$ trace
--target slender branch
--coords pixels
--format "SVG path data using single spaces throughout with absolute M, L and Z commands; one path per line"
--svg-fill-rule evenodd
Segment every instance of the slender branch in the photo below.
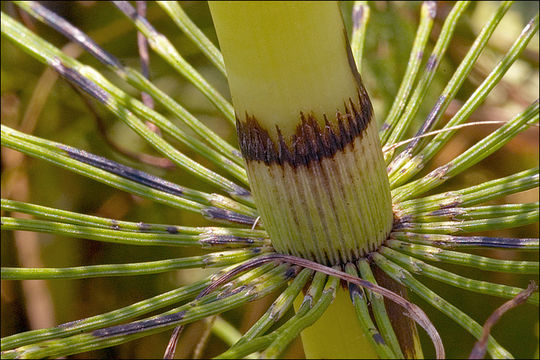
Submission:
M 420 106 L 424 101 L 425 96 L 433 80 L 435 74 L 447 49 L 454 32 L 458 20 L 463 14 L 471 2 L 466 1 L 456 3 L 445 20 L 443 27 L 434 48 L 425 65 L 425 70 L 419 80 L 412 95 L 411 95 L 407 104 L 403 109 L 403 112 L 388 137 L 383 143 L 390 142 L 390 143 L 400 141 L 409 127 Z M 391 159 L 387 155 L 386 160 Z
M 50 26 L 71 40 L 75 44 L 79 45 L 101 62 L 106 65 L 121 78 L 142 92 L 148 93 L 174 114 L 180 120 L 194 131 L 213 147 L 211 148 L 195 137 L 185 132 L 159 113 L 149 108 L 134 98 L 132 98 L 110 83 L 101 83 L 108 91 L 120 101 L 129 100 L 127 105 L 134 113 L 157 126 L 162 130 L 222 168 L 226 170 L 231 167 L 231 160 L 235 168 L 243 164 L 239 151 L 233 147 L 212 131 L 164 92 L 160 90 L 141 73 L 129 67 L 123 65 L 120 60 L 110 54 L 100 47 L 96 42 L 83 32 L 62 18 L 34 1 L 16 3 L 37 19 Z M 3 16 L 2 21 L 2 31 L 9 33 L 11 25 L 17 28 L 12 39 L 17 42 L 19 34 L 26 33 L 31 40 L 36 36 L 17 23 Z M 35 46 L 39 51 L 44 52 L 55 49 L 38 37 L 35 41 L 41 44 Z M 72 58 L 67 54 L 58 51 L 57 56 L 67 61 Z M 240 171 L 240 178 L 246 179 L 245 171 Z M 4 19 L 6 23 L 6 29 L 4 29 Z M 41 52 L 37 58 L 41 58 Z
M 441 249 L 461 247 L 481 247 L 502 248 L 526 250 L 539 250 L 539 238 L 511 238 L 495 237 L 473 236 L 457 236 L 442 234 L 422 234 L 406 232 L 392 232 L 389 238 L 415 243 L 429 245 L 434 245 Z
M 137 43 L 141 66 L 141 71 L 144 77 L 150 78 L 149 61 L 148 44 L 144 35 L 139 31 L 137 31 Z M 138 15 L 142 17 L 146 17 L 146 1 L 136 1 L 136 6 Z M 142 92 L 141 97 L 144 104 L 148 107 L 152 109 L 154 108 L 154 103 L 152 98 L 147 92 Z M 157 127 L 148 121 L 147 124 L 152 131 L 157 132 L 159 131 Z
M 133 7 L 126 1 L 114 1 L 114 3 L 120 11 L 126 15 L 134 24 L 140 32 L 146 36 L 152 49 L 161 56 L 182 75 L 186 78 L 204 94 L 229 121 L 234 127 L 235 119 L 233 107 L 226 99 L 207 82 L 205 78 L 190 65 L 178 52 L 165 36 L 157 31 L 148 21 L 146 18 L 139 16 Z
M 382 335 L 373 322 L 371 318 L 365 293 L 359 286 L 353 284 L 349 284 L 349 297 L 355 309 L 355 312 L 361 327 L 370 342 L 375 349 L 380 359 L 399 358 L 403 358 L 403 356 L 398 356 L 384 339 Z M 355 265 L 351 263 L 347 263 L 345 266 L 345 271 L 351 275 L 358 276 L 358 271 Z
M 184 300 L 192 300 L 196 295 L 199 292 L 211 283 L 212 275 L 186 286 L 181 287 L 118 309 L 83 319 L 62 324 L 51 328 L 27 331 L 2 338 L 1 346 L 1 350 L 4 351 L 27 345 L 60 337 L 64 337 L 117 324 L 180 302 Z
M 173 359 L 175 354 L 177 342 L 180 335 L 184 327 L 183 325 L 182 325 L 175 328 L 174 329 L 164 354 L 163 359 Z
M 538 29 L 539 22 L 538 13 L 525 27 L 520 35 L 512 46 L 488 76 L 468 99 L 458 112 L 444 127 L 454 126 L 465 122 L 486 98 L 504 75 L 521 54 Z M 402 158 L 399 164 L 394 164 L 394 171 L 391 176 L 391 181 L 392 187 L 396 187 L 404 183 L 421 170 L 424 166 L 450 139 L 454 132 L 452 131 L 439 134 L 417 154 L 411 158 L 407 157 Z M 406 187 L 413 183 L 409 182 Z M 398 172 L 396 168 L 400 168 Z
M 372 258 L 379 268 L 380 268 L 394 280 L 407 287 L 407 289 L 413 291 L 423 299 L 446 315 L 462 327 L 472 335 L 478 339 L 481 337 L 482 330 L 481 326 L 468 315 L 453 305 L 413 277 L 411 273 L 378 253 L 372 253 Z M 512 358 L 512 355 L 497 342 L 494 338 L 490 336 L 488 342 L 488 350 L 493 358 Z
M 176 24 L 184 33 L 202 52 L 216 67 L 223 75 L 226 75 L 225 67 L 221 53 L 199 28 L 187 15 L 180 5 L 175 1 L 157 1 L 157 4 L 162 7 Z
M 422 4 L 420 23 L 418 27 L 414 43 L 412 48 L 403 79 L 397 94 L 390 110 L 379 133 L 381 139 L 381 143 L 386 144 L 392 132 L 397 125 L 403 112 L 406 107 L 410 94 L 413 89 L 413 85 L 418 74 L 425 50 L 436 14 L 437 7 L 436 2 L 426 1 Z M 392 154 L 385 154 L 386 159 L 390 158 Z
M 484 202 L 512 194 L 538 187 L 539 183 L 539 168 L 535 167 L 509 176 L 489 181 L 476 185 L 458 190 L 445 192 L 417 199 L 400 202 L 394 205 L 394 213 L 400 218 L 408 214 L 413 214 L 449 208 L 468 206 Z
M 1 199 L 0 208 L 5 211 L 29 214 L 39 218 L 60 223 L 64 223 L 91 227 L 144 233 L 171 234 L 183 234 L 200 235 L 200 241 L 206 245 L 223 245 L 229 243 L 236 243 L 245 245 L 254 244 L 263 239 L 267 239 L 267 245 L 269 241 L 266 231 L 246 228 L 232 227 L 196 227 L 138 222 L 131 222 L 84 214 L 23 202 L 5 199 Z
M 293 304 L 294 299 L 296 298 L 313 274 L 313 271 L 309 269 L 303 269 L 295 278 L 289 286 L 284 291 L 273 303 L 268 309 L 242 337 L 235 343 L 233 347 L 239 346 L 245 343 L 248 343 L 265 333 L 270 327 L 283 317 Z
M 107 133 L 106 127 L 103 120 L 94 105 L 81 89 L 77 87 L 71 82 L 67 82 L 70 87 L 78 94 L 94 119 L 96 123 L 99 132 L 107 144 L 115 151 L 129 158 L 138 162 L 162 168 L 174 168 L 175 164 L 166 158 L 158 157 L 143 153 L 137 153 L 130 151 L 115 143 Z M 148 121 L 145 122 L 151 131 L 158 133 L 159 129 L 155 125 Z M 148 94 L 142 93 L 143 97 L 148 97 Z
M 369 290 L 366 290 L 368 300 L 371 304 L 371 309 L 376 321 L 378 327 L 384 339 L 389 345 L 394 353 L 396 358 L 404 358 L 395 330 L 392 325 L 384 303 L 384 298 L 379 294 L 374 293 Z M 372 271 L 368 260 L 364 258 L 358 260 L 357 267 L 362 278 L 375 284 L 378 284 Z
M 482 294 L 506 298 L 511 298 L 515 296 L 524 289 L 485 281 L 477 280 L 458 275 L 452 272 L 441 269 L 409 256 L 403 255 L 398 252 L 386 247 L 382 247 L 379 252 L 394 263 L 409 271 L 410 273 L 431 278 L 443 283 L 445 283 L 455 287 Z M 529 303 L 536 305 L 540 304 L 538 296 L 529 297 Z
M 494 311 L 485 322 L 481 339 L 477 342 L 475 344 L 469 356 L 469 359 L 483 359 L 485 355 L 486 351 L 488 338 L 492 327 L 494 326 L 507 311 L 525 302 L 530 295 L 535 291 L 538 290 L 538 286 L 533 282 L 531 282 L 528 287 L 521 292 L 512 299 L 506 302 Z
M 192 359 L 201 359 L 204 351 L 208 343 L 217 315 L 205 318 L 204 325 L 204 330 L 200 336 L 199 340 L 196 344 L 192 354 Z
M 538 261 L 529 261 L 511 260 L 495 259 L 488 257 L 461 252 L 445 250 L 440 246 L 436 247 L 432 246 L 419 245 L 413 243 L 390 239 L 386 241 L 385 245 L 393 249 L 424 260 L 455 264 L 480 269 L 486 271 L 497 271 L 506 273 L 535 274 L 539 274 L 539 265 Z
M 433 170 L 428 174 L 422 178 L 410 182 L 397 188 L 394 187 L 392 193 L 394 201 L 399 201 L 406 200 L 419 195 L 440 185 L 446 181 L 479 162 L 499 149 L 521 132 L 525 130 L 538 121 L 539 105 L 539 100 L 537 99 L 521 113 L 517 115 L 510 121 L 483 139 L 449 162 Z
M 441 359 L 445 357 L 444 347 L 441 339 L 436 329 L 427 316 L 421 308 L 398 295 L 384 288 L 367 281 L 338 270 L 325 266 L 315 262 L 294 256 L 274 253 L 269 255 L 262 256 L 251 260 L 223 275 L 218 278 L 197 296 L 198 299 L 207 295 L 239 273 L 241 273 L 265 263 L 273 261 L 281 261 L 311 269 L 328 275 L 337 277 L 341 279 L 376 292 L 405 308 L 410 316 L 428 333 L 435 347 L 437 358 Z
M 507 121 L 498 120 L 496 121 L 482 121 L 463 124 L 441 129 L 428 132 L 422 134 L 417 136 L 412 137 L 406 140 L 391 144 L 388 144 L 383 147 L 383 152 L 386 152 L 394 150 L 399 147 L 424 137 L 435 135 L 446 132 L 460 129 L 472 126 L 483 125 L 506 124 L 509 122 Z M 539 127 L 539 124 L 532 124 L 532 126 Z
M 179 186 L 143 172 L 75 148 L 22 133 L 1 124 L 1 139 L 2 145 L 12 148 L 28 155 L 40 158 L 100 182 L 104 182 L 113 187 L 179 208 L 201 213 L 206 217 L 213 220 L 253 225 L 257 214 L 254 209 L 219 194 L 210 194 Z
M 362 73 L 361 69 L 362 65 L 363 52 L 366 38 L 366 31 L 370 16 L 370 8 L 366 1 L 355 1 L 352 11 L 353 24 L 353 28 L 351 38 L 351 49 L 356 65 L 356 67 L 359 73 Z
M 1 353 L 3 357 L 21 357 L 23 353 L 28 358 L 58 357 L 113 346 L 177 326 L 191 323 L 211 315 L 233 309 L 245 303 L 266 295 L 285 285 L 290 278 L 296 275 L 295 271 L 291 271 L 287 264 L 276 267 L 271 267 L 262 266 L 230 283 L 219 292 L 199 301 L 193 301 L 159 315 L 129 323 L 96 330 L 90 333 L 83 333 L 76 331 L 76 335 L 65 337 L 68 330 L 79 325 L 79 322 L 73 322 L 57 328 L 53 328 L 62 338 L 32 344 Z M 118 319 L 107 317 L 107 321 L 118 323 Z M 3 351 L 5 346 L 3 338 L 2 345 Z M 176 297 L 175 302 L 180 301 Z
M 480 54 L 486 45 L 489 39 L 506 12 L 509 9 L 512 2 L 507 1 L 502 3 L 492 17 L 490 21 L 486 24 L 463 60 L 443 91 L 438 100 L 423 124 L 416 134 L 412 143 L 408 145 L 406 150 L 395 159 L 390 166 L 391 169 L 399 168 L 401 166 L 395 164 L 402 160 L 412 154 L 414 150 L 418 147 L 421 135 L 429 130 L 434 128 L 469 74 Z
M 262 251 L 269 251 L 258 248 L 247 250 L 239 250 L 211 253 L 206 255 L 156 261 L 121 264 L 109 264 L 59 268 L 26 267 L 22 268 L 18 267 L 2 267 L 1 272 L 1 276 L 2 280 L 24 280 L 47 279 L 87 279 L 93 277 L 126 276 L 136 276 L 160 273 L 174 270 L 192 268 L 213 268 L 237 264 L 250 258 L 260 255 Z
M 277 332 L 277 336 L 261 355 L 262 358 L 270 358 L 274 359 L 279 357 L 289 343 L 299 335 L 301 331 L 312 325 L 326 312 L 333 301 L 336 297 L 336 292 L 339 286 L 339 279 L 334 277 L 329 277 L 326 283 L 319 299 L 314 302 L 312 306 L 304 306 L 304 309 L 298 309 L 298 315 L 302 312 L 301 316 L 292 318 Z

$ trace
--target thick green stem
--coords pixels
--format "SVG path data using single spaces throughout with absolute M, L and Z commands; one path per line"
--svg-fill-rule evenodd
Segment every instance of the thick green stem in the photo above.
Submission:
M 262 222 L 278 252 L 294 255 L 328 265 L 338 265 L 353 261 L 378 248 L 390 232 L 393 218 L 389 185 L 370 101 L 355 66 L 337 2 L 220 2 L 210 2 L 210 8 L 224 59 L 235 110 L 240 147 L 244 156 L 251 187 Z M 334 316 L 325 316 L 302 335 L 307 357 L 374 357 L 376 353 L 371 344 L 365 341 L 349 298 L 343 292 L 329 310 Z M 328 350 L 331 343 L 340 353 Z M 343 328 L 338 322 L 351 321 Z M 323 338 L 325 346 L 316 346 Z
M 333 2 L 211 2 L 210 7 L 223 54 L 236 113 L 240 147 L 245 158 L 251 187 L 264 225 L 271 237 L 275 250 L 331 265 L 352 261 L 375 249 L 386 239 L 392 224 L 391 201 L 388 182 L 370 102 L 354 63 L 338 6 Z

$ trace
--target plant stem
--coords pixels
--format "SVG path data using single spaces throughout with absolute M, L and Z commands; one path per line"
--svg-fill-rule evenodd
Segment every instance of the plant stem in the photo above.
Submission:
M 369 99 L 355 67 L 337 3 L 294 3 L 256 2 L 229 3 L 217 2 L 210 5 L 226 66 L 236 114 L 240 147 L 246 160 L 248 176 L 262 221 L 277 251 L 305 258 L 329 265 L 352 261 L 376 249 L 386 238 L 393 223 L 388 181 Z
M 379 357 L 374 347 L 369 338 L 371 334 L 363 332 L 356 315 L 347 291 L 340 287 L 337 291 L 335 299 L 321 317 L 311 327 L 304 329 L 301 335 L 304 352 L 307 359 L 324 358 L 348 359 L 363 358 L 367 359 Z M 295 310 L 298 311 L 300 303 L 299 298 L 295 303 Z
M 390 232 L 393 219 L 388 179 L 369 98 L 356 69 L 339 8 L 336 2 L 225 2 L 210 2 L 210 8 L 224 59 L 236 116 L 240 148 L 244 157 L 252 191 L 262 222 L 277 252 L 293 255 L 328 265 L 338 265 L 353 261 L 378 248 Z M 345 357 L 376 357 L 377 353 L 369 339 L 371 335 L 362 331 L 350 300 L 343 290 L 338 289 L 336 298 L 322 318 L 302 333 L 306 356 L 310 358 Z

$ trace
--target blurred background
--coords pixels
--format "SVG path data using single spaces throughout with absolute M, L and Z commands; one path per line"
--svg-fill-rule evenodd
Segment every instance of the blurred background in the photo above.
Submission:
M 6 41 L 1 41 L 1 122 L 26 133 L 74 146 L 148 172 L 185 186 L 211 192 L 212 188 L 177 169 L 147 165 L 125 153 L 157 155 L 137 135 L 98 104 L 81 95 L 52 71 Z M 213 270 L 195 269 L 148 276 L 44 281 L 1 281 L 1 337 L 34 328 L 48 327 L 112 310 L 198 280 Z M 2 197 L 66 210 L 131 221 L 197 226 L 209 225 L 201 216 L 172 209 L 120 191 L 2 147 Z M 384 118 L 400 85 L 418 22 L 420 2 L 377 2 L 372 4 L 362 75 L 374 105 L 377 121 Z M 191 248 L 137 247 L 35 233 L 1 231 L 1 266 L 57 267 L 144 261 L 197 255 L 200 251 Z M 111 3 L 93 1 L 49 2 L 44 4 L 86 32 L 107 50 L 132 67 L 140 68 L 134 27 Z M 472 117 L 472 121 L 508 120 L 538 98 L 538 34 L 521 57 Z M 515 173 L 538 165 L 538 127 L 533 127 L 518 136 L 501 150 L 438 189 L 434 192 L 457 189 Z M 446 122 L 488 74 L 538 9 L 537 2 L 517 2 L 507 14 L 463 87 L 445 115 Z M 417 117 L 418 125 L 423 121 L 483 25 L 497 6 L 497 2 L 474 2 L 460 22 L 445 58 Z M 153 82 L 231 143 L 236 143 L 235 132 L 206 99 L 162 60 L 150 52 L 150 75 Z M 538 357 L 538 306 L 522 305 L 502 318 L 492 332 L 499 342 L 518 358 Z M 148 3 L 147 17 L 157 30 L 166 35 L 179 51 L 217 89 L 228 97 L 226 80 L 184 35 L 156 4 Z M 2 10 L 27 25 L 30 29 L 84 63 L 94 66 L 106 76 L 134 96 L 141 96 L 78 47 L 21 11 L 13 4 L 2 2 Z M 421 278 L 426 285 L 483 324 L 492 311 L 503 303 L 504 299 L 474 294 Z M 143 338 L 114 348 L 72 356 L 76 358 L 144 358 L 161 357 L 171 333 L 167 332 Z M 449 319 L 412 295 L 412 299 L 425 310 L 440 332 L 449 358 L 468 357 L 475 339 Z M 444 164 L 496 129 L 497 125 L 480 125 L 460 130 L 453 140 L 431 163 L 428 169 Z M 226 313 L 222 316 L 244 332 L 267 308 L 275 296 L 270 296 Z M 526 287 L 530 277 L 483 272 L 450 266 L 442 267 L 468 277 L 522 287 Z M 207 4 L 203 2 L 182 2 L 182 7 L 207 36 L 217 44 Z M 206 325 L 201 321 L 185 327 L 177 348 L 177 358 L 190 358 Z M 538 224 L 483 234 L 487 236 L 538 237 Z M 537 255 L 513 251 L 487 250 L 472 252 L 498 258 L 538 260 Z M 509 196 L 492 203 L 538 202 L 538 189 Z M 439 2 L 430 49 L 453 2 Z M 206 358 L 220 354 L 227 346 L 212 335 L 202 356 Z M 296 340 L 283 357 L 300 359 L 303 355 L 300 342 Z M 352 2 L 342 2 L 344 19 L 349 30 Z M 212 168 L 200 156 L 171 141 L 194 159 Z M 434 355 L 426 337 L 426 358 Z M 157 105 L 156 109 L 175 121 L 173 116 Z

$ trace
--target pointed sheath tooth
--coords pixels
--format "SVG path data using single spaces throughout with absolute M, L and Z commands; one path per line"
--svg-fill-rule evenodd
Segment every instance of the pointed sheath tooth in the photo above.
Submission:
M 371 115 L 371 111 L 363 112 L 360 108 L 361 99 L 356 98 L 346 103 L 346 108 L 337 112 L 336 119 L 324 114 L 321 121 L 312 114 L 299 112 L 296 132 L 287 139 L 276 124 L 277 141 L 273 140 L 254 116 L 249 116 L 246 122 L 239 120 L 239 135 L 242 140 L 256 133 L 256 138 L 244 140 L 240 144 L 249 144 L 260 140 L 264 145 L 254 152 L 248 146 L 240 148 L 245 156 L 253 191 L 262 219 L 277 251 L 303 257 L 330 265 L 354 260 L 376 249 L 386 238 L 391 228 L 393 219 L 388 182 L 380 148 L 372 149 L 373 144 L 378 145 L 375 123 L 363 118 L 364 113 Z M 306 217 L 311 219 L 307 221 L 298 220 Z

